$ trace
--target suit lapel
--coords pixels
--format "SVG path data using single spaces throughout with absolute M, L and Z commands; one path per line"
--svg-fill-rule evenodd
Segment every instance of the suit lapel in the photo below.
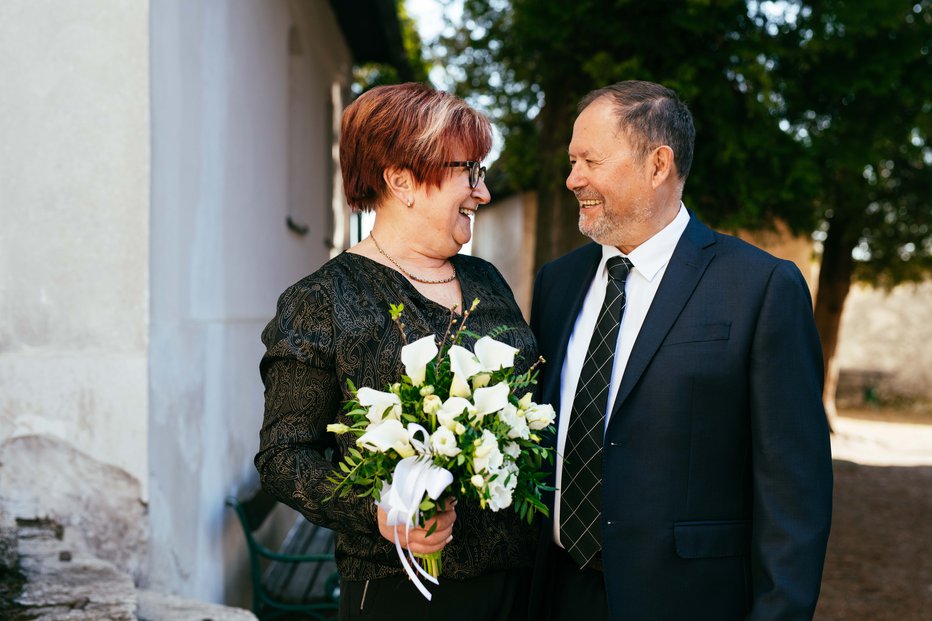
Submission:
M 715 241 L 713 233 L 692 215 L 690 221 L 678 243 L 638 335 L 627 363 L 615 401 L 610 422 L 615 420 L 621 406 L 633 389 L 692 294 L 714 254 L 712 247 Z
M 560 301 L 551 306 L 552 312 L 548 313 L 547 322 L 543 324 L 545 328 L 554 331 L 553 352 L 546 362 L 548 369 L 545 381 L 542 402 L 552 404 L 559 413 L 560 391 L 560 380 L 569 340 L 591 283 L 602 256 L 600 245 L 589 244 L 579 260 L 568 264 L 559 272 L 552 276 L 555 280 L 553 286 L 552 298 Z

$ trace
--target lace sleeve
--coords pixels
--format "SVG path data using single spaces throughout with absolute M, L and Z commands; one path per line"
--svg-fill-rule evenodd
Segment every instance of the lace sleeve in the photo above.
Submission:
M 280 298 L 276 316 L 262 334 L 267 350 L 260 363 L 260 371 L 265 387 L 265 408 L 263 425 L 260 434 L 260 448 L 255 461 L 264 488 L 277 499 L 301 512 L 308 520 L 333 530 L 377 534 L 376 510 L 371 498 L 358 498 L 352 489 L 347 495 L 326 500 L 332 494 L 334 485 L 327 478 L 335 471 L 334 464 L 343 454 L 347 443 L 355 438 L 352 434 L 336 437 L 326 431 L 326 426 L 339 418 L 342 394 L 334 364 L 334 346 L 331 292 L 319 284 L 303 286 L 299 284 L 286 291 Z

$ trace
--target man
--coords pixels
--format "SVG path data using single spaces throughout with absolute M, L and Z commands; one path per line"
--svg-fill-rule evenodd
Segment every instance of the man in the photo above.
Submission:
M 555 501 L 545 561 L 551 572 L 549 612 L 557 619 L 765 621 L 811 619 L 818 596 L 831 515 L 832 474 L 828 430 L 822 404 L 822 357 L 807 286 L 796 267 L 732 237 L 712 232 L 685 209 L 680 198 L 690 169 L 695 131 L 687 108 L 670 89 L 648 82 L 626 81 L 592 92 L 581 101 L 569 150 L 571 169 L 566 185 L 579 199 L 579 229 L 594 241 L 543 267 L 536 279 L 531 323 L 547 363 L 540 377 L 541 401 L 552 403 L 559 413 Z

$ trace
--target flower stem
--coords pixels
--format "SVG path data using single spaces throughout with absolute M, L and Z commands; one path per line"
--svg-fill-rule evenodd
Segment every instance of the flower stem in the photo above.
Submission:
M 427 573 L 436 578 L 440 576 L 442 568 L 441 558 L 443 550 L 427 554 L 415 554 L 415 556 Z

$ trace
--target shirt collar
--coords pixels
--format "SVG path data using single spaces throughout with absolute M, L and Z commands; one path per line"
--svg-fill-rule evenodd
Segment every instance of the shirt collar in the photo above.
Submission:
M 602 258 L 599 269 L 599 273 L 603 272 L 606 261 L 613 256 L 627 256 L 633 266 L 646 280 L 651 281 L 657 274 L 670 260 L 677 244 L 689 221 L 690 215 L 681 201 L 678 213 L 670 223 L 627 255 L 623 255 L 615 246 L 602 245 Z

